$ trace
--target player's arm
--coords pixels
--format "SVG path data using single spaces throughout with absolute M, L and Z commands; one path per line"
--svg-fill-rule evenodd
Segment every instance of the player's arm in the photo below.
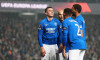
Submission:
M 64 53 L 66 53 L 65 49 L 66 47 L 64 45 L 63 49 L 63 53 L 62 53 L 64 58 L 66 58 L 66 54 Z
M 67 26 L 66 22 L 63 22 L 62 26 L 63 32 L 62 31 L 63 38 L 62 36 L 63 47 L 64 45 L 63 50 L 63 56 L 65 59 L 65 50 L 67 42 L 68 29 L 68 24 Z
M 43 29 L 43 25 L 40 23 L 42 22 L 40 22 L 38 30 L 38 39 L 41 51 L 41 55 L 44 56 L 45 56 L 46 53 L 44 48 L 43 45 L 42 41 Z
M 81 37 L 83 37 L 83 25 L 85 22 L 84 21 L 80 21 L 79 23 L 80 25 Z
M 81 37 L 83 37 L 83 23 L 84 25 L 85 21 L 78 20 L 78 23 L 80 26 Z
M 60 40 L 60 46 L 58 52 L 59 54 L 61 52 L 63 48 L 62 39 L 62 26 L 59 21 L 59 30 L 58 28 L 59 35 L 58 39 L 59 38 L 58 40 Z
M 66 46 L 67 42 L 68 29 L 68 25 L 64 22 L 63 21 L 62 28 L 63 29 L 62 36 L 63 36 L 62 39 L 63 46 Z
M 81 28 L 80 32 L 81 30 L 81 37 L 83 37 L 83 30 Z
M 59 38 L 61 44 L 62 42 L 62 27 L 59 21 L 58 25 L 59 24 L 58 28 Z
M 43 31 L 43 27 L 41 22 L 40 22 L 38 30 L 38 39 L 40 47 L 43 47 L 42 39 Z
M 63 44 L 61 43 L 60 42 L 60 46 L 58 52 L 58 53 L 62 52 L 63 48 Z

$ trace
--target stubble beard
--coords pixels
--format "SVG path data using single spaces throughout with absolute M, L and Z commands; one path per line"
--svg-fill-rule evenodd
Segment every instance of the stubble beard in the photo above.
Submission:
M 74 14 L 71 16 L 76 17 L 76 13 L 72 13 Z

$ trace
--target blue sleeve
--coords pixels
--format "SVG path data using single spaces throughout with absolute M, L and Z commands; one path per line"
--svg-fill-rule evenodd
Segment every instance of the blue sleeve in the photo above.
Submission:
M 66 46 L 67 42 L 68 29 L 68 26 L 66 22 L 64 21 L 63 20 L 62 27 L 63 30 L 62 35 L 63 37 L 62 38 L 63 46 Z
M 40 47 L 43 47 L 42 39 L 43 31 L 43 24 L 40 22 L 38 30 L 38 39 Z
M 59 27 L 58 25 L 59 38 L 61 44 L 62 42 L 62 26 L 60 22 L 58 22 Z
M 77 19 L 79 20 L 77 21 L 80 26 L 81 31 L 83 27 L 83 22 L 85 22 L 81 19 Z

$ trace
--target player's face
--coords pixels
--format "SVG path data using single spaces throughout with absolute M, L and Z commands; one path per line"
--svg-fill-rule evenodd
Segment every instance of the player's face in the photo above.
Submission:
M 50 17 L 53 17 L 54 16 L 54 12 L 52 8 L 48 8 L 45 14 Z
M 75 11 L 74 7 L 72 7 L 73 15 L 71 16 L 76 16 L 76 9 Z
M 73 8 L 72 6 L 72 11 L 75 12 L 74 6 Z
M 65 18 L 66 14 L 64 12 L 63 15 L 64 19 L 66 19 L 66 16 Z
M 59 12 L 58 15 L 59 20 L 63 21 L 64 20 L 63 15 L 63 11 L 61 12 Z

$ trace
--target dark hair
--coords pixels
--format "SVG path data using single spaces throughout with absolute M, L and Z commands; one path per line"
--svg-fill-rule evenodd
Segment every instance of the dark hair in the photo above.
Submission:
M 66 8 L 65 7 L 64 12 L 67 16 L 71 16 L 73 14 L 72 9 L 68 8 Z
M 75 4 L 73 5 L 74 9 L 78 11 L 78 13 L 80 13 L 82 9 L 81 5 L 77 4 Z
M 45 13 L 46 12 L 48 8 L 52 8 L 53 7 L 48 7 L 45 9 Z

